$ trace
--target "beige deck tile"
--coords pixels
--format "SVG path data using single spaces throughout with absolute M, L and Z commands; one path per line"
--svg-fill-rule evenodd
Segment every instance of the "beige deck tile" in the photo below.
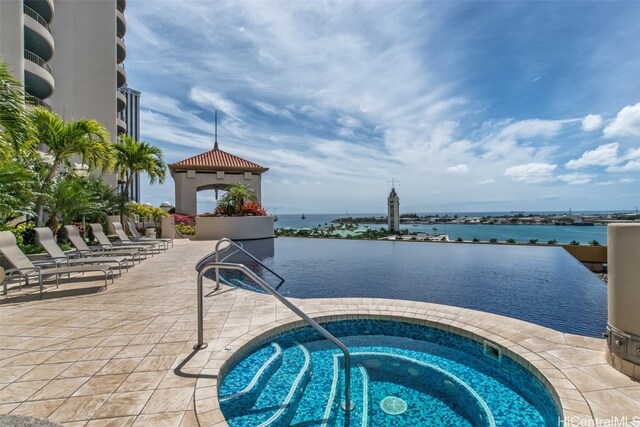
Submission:
M 592 408 L 593 414 L 598 418 L 609 418 L 614 416 L 623 417 L 625 416 L 630 418 L 640 416 L 640 402 L 625 394 L 623 390 L 608 390 L 596 391 L 583 393 Z
M 127 345 L 114 357 L 117 358 L 146 357 L 149 353 L 154 347 L 152 344 L 142 344 L 140 345 Z
M 129 373 L 133 372 L 138 365 L 143 359 L 142 357 L 135 357 L 137 358 L 132 358 L 114 359 L 110 360 L 98 373 L 100 375 L 112 374 Z
M 32 365 L 28 366 L 22 366 L 4 367 L 0 369 L 0 383 L 8 383 L 13 382 L 20 378 L 37 367 L 38 366 Z M 33 378 L 33 380 L 42 379 L 47 379 L 45 378 Z M 26 379 L 23 381 L 27 381 L 30 379 Z
M 112 418 L 94 419 L 89 421 L 86 425 L 86 427 L 128 427 L 132 426 L 136 418 L 135 416 L 130 416 L 128 417 L 120 417 Z
M 23 381 L 44 380 L 55 378 L 74 364 L 71 362 L 67 362 L 65 363 L 49 364 L 45 364 L 38 366 L 25 375 L 19 380 Z
M 79 377 L 75 378 L 56 379 L 50 382 L 37 393 L 32 396 L 30 400 L 45 400 L 72 396 L 75 391 L 79 389 L 82 385 L 88 381 L 90 377 Z M 68 420 L 72 422 L 76 420 Z
M 187 409 L 189 402 L 193 395 L 194 391 L 193 387 L 180 387 L 182 388 L 160 389 L 155 391 L 142 411 L 143 414 L 149 414 L 178 411 L 184 411 Z
M 114 374 L 110 375 L 106 375 L 94 376 L 78 389 L 72 396 L 84 396 L 91 395 L 106 394 L 115 392 L 128 376 L 128 374 Z
M 135 372 L 129 375 L 127 379 L 123 382 L 117 390 L 119 393 L 124 392 L 156 389 L 166 374 L 166 371 L 149 371 L 147 372 Z
M 135 372 L 150 371 L 154 371 L 165 370 L 170 369 L 176 357 L 175 355 L 164 355 L 160 356 L 149 356 L 143 359 L 137 367 L 136 366 Z
M 150 333 L 148 334 L 141 334 L 137 335 L 134 339 L 130 341 L 130 345 L 145 344 L 156 344 L 160 342 L 164 335 L 164 333 Z
M 9 403 L 7 404 L 0 404 L 0 415 L 9 414 L 9 413 L 20 405 L 20 403 Z
M 3 366 L 13 366 L 34 365 L 38 365 L 43 363 L 59 352 L 56 350 L 50 351 L 38 351 L 30 352 L 16 356 L 8 360 Z
M 48 417 L 65 402 L 65 398 L 37 401 L 28 401 L 23 403 L 11 412 L 14 415 L 20 415 L 31 416 L 39 418 L 46 418 Z
M 140 391 L 117 393 L 112 394 L 95 415 L 96 418 L 109 418 L 133 415 L 138 415 L 147 402 L 149 398 L 152 394 L 154 390 L 143 390 L 145 391 Z
M 0 404 L 13 403 L 25 401 L 45 386 L 49 381 L 45 380 L 43 381 L 38 381 L 18 382 L 10 384 L 3 388 L 0 392 Z
M 146 415 L 139 415 L 133 425 L 133 427 L 155 427 L 159 426 L 168 427 L 179 427 L 182 419 L 184 415 L 184 411 L 180 412 L 174 412 L 158 414 Z
M 92 360 L 107 359 L 111 359 L 117 355 L 124 347 L 123 346 L 105 347 L 100 346 L 90 350 L 90 351 L 81 358 L 81 360 Z
M 93 376 L 109 361 L 105 360 L 93 360 L 91 361 L 80 361 L 75 363 L 70 367 L 59 375 L 60 378 L 68 378 L 86 376 Z
M 74 397 L 68 399 L 54 412 L 49 416 L 49 420 L 57 422 L 69 422 L 89 420 L 104 403 L 110 395 L 106 394 L 101 395 Z
M 178 342 L 162 343 L 158 344 L 152 349 L 148 355 L 151 356 L 168 355 L 166 354 L 172 355 L 179 354 L 181 351 L 188 343 L 187 341 L 176 341 Z
M 197 380 L 197 378 L 193 376 L 198 374 L 201 369 L 194 369 L 194 372 L 189 376 L 177 376 L 173 370 L 167 371 L 165 376 L 157 387 L 160 389 L 182 387 L 195 387 Z M 182 369 L 183 372 L 189 370 Z
M 199 427 L 198 421 L 194 411 L 192 409 L 185 412 L 180 424 L 180 427 Z

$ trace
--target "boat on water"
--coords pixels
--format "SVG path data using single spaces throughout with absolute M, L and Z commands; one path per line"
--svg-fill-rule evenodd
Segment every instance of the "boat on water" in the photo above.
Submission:
M 276 215 L 274 215 L 274 222 L 278 222 L 279 220 L 278 216 Z
M 306 218 L 305 214 L 302 214 L 301 219 L 303 220 L 307 219 Z

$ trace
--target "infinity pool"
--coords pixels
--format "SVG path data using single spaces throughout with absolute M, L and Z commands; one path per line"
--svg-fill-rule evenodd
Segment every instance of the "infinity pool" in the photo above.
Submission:
M 516 318 L 564 332 L 597 337 L 605 330 L 607 315 L 607 289 L 605 284 L 560 247 L 517 246 L 476 244 L 453 244 L 289 238 L 278 238 L 272 240 L 243 242 L 244 247 L 287 280 L 278 290 L 286 296 L 299 298 L 366 297 L 400 299 L 437 303 L 480 310 Z M 237 254 L 230 257 L 228 261 L 241 262 L 258 271 L 269 283 L 276 285 L 279 281 L 244 255 Z M 247 282 L 235 273 L 227 272 L 223 274 L 229 284 L 244 286 Z
M 352 320 L 326 323 L 325 327 L 347 345 L 351 353 L 351 411 L 345 411 L 343 354 L 310 327 L 300 328 L 275 335 L 251 351 L 223 374 L 219 391 L 220 407 L 229 426 L 355 426 L 488 427 L 505 426 L 534 427 L 558 425 L 559 414 L 554 401 L 545 387 L 528 371 L 504 355 L 487 352 L 482 344 L 442 330 L 401 322 L 374 320 Z

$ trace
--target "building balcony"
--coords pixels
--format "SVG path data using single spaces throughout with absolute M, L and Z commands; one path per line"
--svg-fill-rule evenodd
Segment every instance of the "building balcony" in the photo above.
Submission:
M 55 43 L 47 20 L 34 9 L 24 4 L 23 8 L 24 14 L 24 46 L 26 50 L 34 53 L 46 61 L 50 60 L 54 53 L 55 47 Z
M 123 37 L 126 33 L 126 19 L 124 15 L 121 11 L 116 11 L 116 18 L 117 25 L 116 29 L 117 31 L 118 37 Z
M 117 88 L 119 88 L 125 85 L 127 81 L 126 76 L 126 72 L 125 68 L 123 64 L 117 64 Z
M 51 24 L 54 17 L 54 5 L 53 0 L 24 0 L 23 4 L 29 8 L 33 10 L 45 20 L 47 24 Z
M 33 106 L 43 107 L 44 108 L 50 111 L 52 110 L 49 104 L 43 100 L 29 95 L 27 95 L 26 98 L 27 103 Z
M 126 133 L 127 131 L 127 126 L 126 122 L 119 117 L 117 117 L 116 120 L 117 127 L 117 131 L 118 135 L 122 133 Z
M 118 90 L 116 94 L 117 102 L 117 111 L 119 112 L 125 109 L 127 104 L 126 96 Z
M 52 94 L 55 89 L 55 82 L 51 73 L 51 69 L 47 62 L 36 54 L 30 51 L 26 50 L 24 52 L 24 74 L 25 88 L 27 93 L 32 96 L 42 100 L 47 98 Z
M 117 63 L 119 64 L 121 63 L 125 60 L 126 56 L 126 46 L 123 38 L 118 38 L 116 39 L 117 47 Z
M 117 5 L 117 10 L 121 12 L 124 12 L 126 8 L 126 0 L 117 0 L 116 7 Z

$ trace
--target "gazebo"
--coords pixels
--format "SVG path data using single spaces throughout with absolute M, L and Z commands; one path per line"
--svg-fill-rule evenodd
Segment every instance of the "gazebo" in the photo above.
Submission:
M 177 213 L 186 214 L 197 214 L 197 192 L 205 190 L 215 190 L 217 195 L 218 190 L 224 190 L 233 184 L 241 183 L 250 187 L 254 191 L 259 203 L 261 199 L 261 174 L 269 169 L 219 149 L 217 141 L 215 144 L 214 149 L 180 161 L 169 165 L 170 172 L 175 182 L 175 208 Z

